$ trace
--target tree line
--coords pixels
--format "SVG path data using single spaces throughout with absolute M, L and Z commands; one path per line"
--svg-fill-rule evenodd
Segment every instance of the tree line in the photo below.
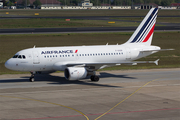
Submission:
M 19 0 L 8 0 L 10 1 L 5 1 L 4 6 L 14 6 L 19 3 L 16 2 Z M 40 0 L 35 0 L 33 3 L 34 6 L 37 7 L 41 5 L 42 3 L 41 4 Z M 22 0 L 22 5 L 24 5 L 25 6 L 30 4 L 30 1 L 28 0 Z
M 132 0 L 90 0 L 91 4 L 92 2 L 94 6 L 108 5 L 123 6 L 131 6 L 132 4 Z M 133 0 L 133 5 L 144 4 L 154 3 L 160 6 L 170 6 L 172 2 L 173 3 L 180 3 L 180 0 Z M 81 2 L 81 0 L 57 0 L 60 1 L 62 5 L 73 6 L 77 6 L 79 2 L 80 4 Z
M 133 1 L 133 5 L 144 4 L 154 3 L 160 6 L 170 6 L 172 2 L 173 3 L 180 3 L 180 0 L 90 0 L 91 3 L 93 3 L 93 6 L 103 6 L 107 5 L 120 6 L 130 6 L 132 5 L 132 1 Z M 78 3 L 81 3 L 82 0 L 57 0 L 61 2 L 61 5 L 74 6 L 78 6 Z M 3 4 L 6 6 L 12 6 L 17 4 L 17 0 L 10 0 Z M 41 2 L 39 0 L 35 0 L 33 3 L 36 7 L 41 5 Z M 22 0 L 22 4 L 25 5 L 26 5 L 26 0 Z M 30 4 L 29 0 L 27 0 L 27 5 Z

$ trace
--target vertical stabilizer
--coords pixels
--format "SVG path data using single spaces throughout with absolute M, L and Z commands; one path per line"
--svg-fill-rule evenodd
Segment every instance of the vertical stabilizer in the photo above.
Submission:
M 158 8 L 152 8 L 145 17 L 138 27 L 130 38 L 125 44 L 138 44 L 149 45 L 147 46 L 151 45 L 153 34 L 156 21 L 158 10 Z

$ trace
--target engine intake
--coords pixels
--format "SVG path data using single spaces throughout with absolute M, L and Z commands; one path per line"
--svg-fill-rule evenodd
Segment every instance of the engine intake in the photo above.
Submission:
M 71 80 L 77 80 L 82 79 L 86 77 L 88 73 L 86 69 L 83 67 L 67 67 L 64 71 L 64 75 L 66 79 Z

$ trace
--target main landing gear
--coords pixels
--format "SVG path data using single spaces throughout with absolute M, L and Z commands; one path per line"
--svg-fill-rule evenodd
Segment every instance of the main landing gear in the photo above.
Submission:
M 31 72 L 31 76 L 29 80 L 31 81 L 29 82 L 34 82 L 35 78 L 34 80 L 35 72 Z
M 95 75 L 93 75 L 90 77 L 91 81 L 97 82 L 98 80 L 99 82 L 99 76 Z

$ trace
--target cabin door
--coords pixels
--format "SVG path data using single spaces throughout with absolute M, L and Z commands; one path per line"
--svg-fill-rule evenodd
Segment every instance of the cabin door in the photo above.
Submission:
M 39 64 L 40 62 L 40 60 L 39 55 L 37 51 L 33 51 L 33 64 Z
M 126 59 L 129 60 L 131 59 L 131 52 L 130 48 L 126 48 Z

